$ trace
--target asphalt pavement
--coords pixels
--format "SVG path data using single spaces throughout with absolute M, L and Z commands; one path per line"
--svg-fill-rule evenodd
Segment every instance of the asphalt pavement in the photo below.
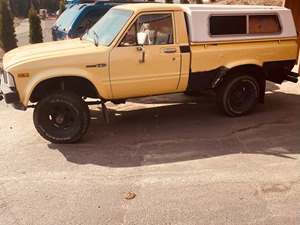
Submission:
M 92 122 L 88 133 L 81 143 L 70 145 L 57 145 L 49 143 L 40 137 L 35 130 L 32 121 L 32 108 L 24 112 L 15 110 L 1 102 L 0 107 L 0 225 L 155 225 L 300 225 L 300 91 L 299 84 L 285 83 L 281 86 L 269 83 L 265 104 L 258 106 L 257 110 L 250 115 L 239 118 L 229 118 L 219 113 L 215 105 L 214 96 L 208 94 L 198 97 L 188 97 L 182 94 L 170 95 L 131 100 L 126 104 L 118 105 L 108 104 L 112 123 L 106 124 L 98 107 L 91 107 Z

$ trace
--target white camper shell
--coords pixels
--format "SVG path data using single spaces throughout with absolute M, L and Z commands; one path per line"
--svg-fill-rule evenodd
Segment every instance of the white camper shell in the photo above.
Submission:
M 291 10 L 283 7 L 270 6 L 230 5 L 196 5 L 193 4 L 189 5 L 181 5 L 186 14 L 189 27 L 190 41 L 193 43 L 228 41 L 261 39 L 296 38 L 297 34 Z

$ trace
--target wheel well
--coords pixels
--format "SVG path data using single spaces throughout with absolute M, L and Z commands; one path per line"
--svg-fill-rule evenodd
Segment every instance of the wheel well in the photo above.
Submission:
M 260 87 L 260 97 L 259 99 L 262 104 L 264 101 L 266 85 L 266 75 L 262 67 L 257 65 L 253 65 L 249 64 L 251 65 L 243 65 L 232 68 L 227 71 L 224 77 L 226 80 L 227 76 L 228 78 L 233 77 L 240 73 L 244 73 L 243 72 L 250 76 L 254 77 L 257 81 Z
M 58 77 L 45 80 L 39 83 L 34 89 L 30 97 L 30 101 L 33 102 L 37 102 L 51 93 L 56 92 L 54 91 L 65 90 L 70 91 L 77 94 L 78 95 L 84 97 L 99 98 L 99 95 L 94 85 L 88 80 L 84 78 L 80 77 L 71 76 L 69 77 Z

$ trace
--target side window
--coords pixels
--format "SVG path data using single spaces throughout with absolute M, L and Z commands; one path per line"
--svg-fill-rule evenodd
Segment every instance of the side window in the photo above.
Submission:
M 120 46 L 126 47 L 127 46 L 137 46 L 137 33 L 136 24 L 135 22 L 127 32 L 125 36 L 120 44 Z
M 228 35 L 243 34 L 247 34 L 247 17 L 245 16 L 211 16 L 210 19 L 210 34 L 213 35 Z
M 161 45 L 172 44 L 174 43 L 173 36 L 173 32 L 172 13 L 165 13 L 163 14 L 149 14 L 140 16 L 134 24 L 128 31 L 121 43 L 120 46 L 130 46 L 137 45 L 137 33 L 141 32 L 146 34 L 146 40 L 145 45 Z
M 278 16 L 274 15 L 250 15 L 249 18 L 249 33 L 252 34 L 268 34 L 277 33 L 281 32 L 281 28 Z

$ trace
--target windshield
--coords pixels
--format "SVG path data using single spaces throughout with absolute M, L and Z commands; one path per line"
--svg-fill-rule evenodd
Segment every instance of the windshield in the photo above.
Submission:
M 111 9 L 83 36 L 84 39 L 95 42 L 96 45 L 100 45 L 109 46 L 114 39 L 118 34 L 131 16 L 133 12 L 132 11 L 116 9 Z
M 60 30 L 69 31 L 74 21 L 77 17 L 80 11 L 78 6 L 80 5 L 76 5 L 69 8 L 67 8 L 61 15 L 56 22 L 56 24 L 55 24 L 59 29 Z

